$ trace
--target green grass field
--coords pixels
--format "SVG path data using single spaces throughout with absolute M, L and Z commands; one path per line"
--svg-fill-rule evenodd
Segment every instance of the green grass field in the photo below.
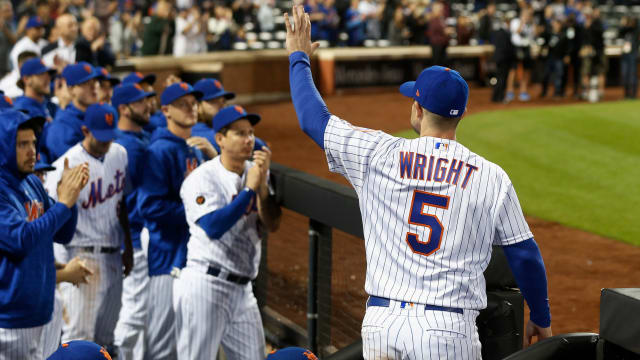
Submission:
M 463 118 L 458 130 L 458 141 L 487 159 L 500 165 L 509 175 L 515 186 L 525 213 L 544 219 L 554 221 L 640 246 L 640 101 L 626 101 L 600 104 L 585 104 L 504 111 L 486 112 Z M 415 133 L 410 130 L 395 135 L 415 138 Z

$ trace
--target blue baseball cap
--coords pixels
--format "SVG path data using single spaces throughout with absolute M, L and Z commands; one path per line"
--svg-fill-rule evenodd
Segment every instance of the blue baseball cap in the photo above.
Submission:
M 57 72 L 55 69 L 47 67 L 39 57 L 35 57 L 27 60 L 23 63 L 20 69 L 20 77 L 25 76 L 36 75 L 41 74 L 47 72 L 53 77 Z
M 200 80 L 193 85 L 194 89 L 199 91 L 203 93 L 203 97 L 199 100 L 204 101 L 209 100 L 221 97 L 224 97 L 228 100 L 235 98 L 235 93 L 225 91 L 220 81 L 216 79 L 212 78 L 206 78 Z
M 39 16 L 31 16 L 28 20 L 25 27 L 25 31 L 27 29 L 38 27 L 43 27 L 44 25 Z
M 302 348 L 298 347 L 290 347 L 275 351 L 274 351 L 267 356 L 266 360 L 316 360 L 318 359 L 314 353 L 307 349 Z
M 259 115 L 255 114 L 249 114 L 240 106 L 237 105 L 233 106 L 229 106 L 222 109 L 213 117 L 213 129 L 216 134 L 219 130 L 228 125 L 238 120 L 243 119 L 247 119 L 253 125 L 257 124 L 261 119 Z
M 1 95 L 0 96 L 0 111 L 4 111 L 4 110 L 13 108 L 13 102 L 11 98 L 3 94 Z
M 103 79 L 109 81 L 111 84 L 111 86 L 115 86 L 121 83 L 120 79 L 111 75 L 105 68 L 101 67 L 95 67 L 95 71 L 100 74 L 102 75 Z
M 97 72 L 92 65 L 86 62 L 82 61 L 75 64 L 70 64 L 65 67 L 62 72 L 62 76 L 68 84 L 66 85 L 72 86 L 84 83 L 92 79 L 103 78 L 103 75 Z
M 150 85 L 154 84 L 156 80 L 156 76 L 153 74 L 147 74 L 146 76 L 139 72 L 132 72 L 126 76 L 122 81 L 123 84 L 134 83 L 146 83 Z
M 117 111 L 110 105 L 103 103 L 98 104 L 92 104 L 87 108 L 84 121 L 86 126 L 94 137 L 99 141 L 106 142 L 114 140 L 117 134 L 116 128 L 118 119 Z
M 107 350 L 93 342 L 81 340 L 75 340 L 63 344 L 46 360 L 103 360 L 107 359 L 111 360 L 111 357 Z
M 197 100 L 201 99 L 203 95 L 201 91 L 195 90 L 192 86 L 185 82 L 181 82 L 179 83 L 175 83 L 169 86 L 165 89 L 161 95 L 161 105 L 168 105 L 170 104 L 179 98 L 190 94 L 195 96 Z
M 451 118 L 456 118 L 462 116 L 466 109 L 469 90 L 468 85 L 458 72 L 454 70 L 440 66 L 431 66 L 421 72 L 416 81 L 412 81 L 406 82 L 400 86 L 400 92 L 404 95 L 414 99 L 424 108 L 431 112 L 444 117 Z
M 129 104 L 151 96 L 155 96 L 155 92 L 145 92 L 139 84 L 135 83 L 129 83 L 120 85 L 115 88 L 111 100 L 112 105 L 116 109 L 122 104 Z

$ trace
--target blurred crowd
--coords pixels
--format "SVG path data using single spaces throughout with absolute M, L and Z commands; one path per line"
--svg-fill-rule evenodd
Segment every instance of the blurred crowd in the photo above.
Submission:
M 616 43 L 623 46 L 622 78 L 627 79 L 625 96 L 634 98 L 638 32 L 637 20 L 629 10 L 624 17 L 601 16 L 602 6 L 615 7 L 615 1 L 559 0 L 517 0 L 496 2 L 481 0 L 453 1 L 433 0 L 127 0 L 0 0 L 0 77 L 14 71 L 6 83 L 13 84 L 17 79 L 17 62 L 20 52 L 29 51 L 43 58 L 45 64 L 60 71 L 68 64 L 83 61 L 110 70 L 118 58 L 163 54 L 178 56 L 219 50 L 277 48 L 283 47 L 285 34 L 283 13 L 293 4 L 304 3 L 312 23 L 311 34 L 314 41 L 320 41 L 322 46 L 360 46 L 427 45 L 432 46 L 434 63 L 447 65 L 447 47 L 453 45 L 495 44 L 498 49 L 495 55 L 497 65 L 495 101 L 510 101 L 515 98 L 514 83 L 519 83 L 517 98 L 526 102 L 531 96 L 528 90 L 528 72 L 536 61 L 544 61 L 543 94 L 547 94 L 546 87 L 553 86 L 555 96 L 563 95 L 569 78 L 574 96 L 582 96 L 592 75 L 602 77 L 607 68 L 604 45 Z M 20 95 L 0 83 L 0 89 L 10 96 Z M 632 1 L 625 1 L 630 11 Z

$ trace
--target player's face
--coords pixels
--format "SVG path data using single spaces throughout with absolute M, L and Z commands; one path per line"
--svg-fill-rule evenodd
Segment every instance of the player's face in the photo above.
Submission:
M 225 135 L 219 133 L 215 136 L 220 146 L 222 154 L 240 160 L 247 160 L 251 158 L 255 140 L 253 127 L 249 121 L 245 119 L 234 121 L 230 126 L 230 128 Z
M 150 115 L 150 110 L 151 106 L 150 103 L 149 98 L 145 98 L 135 102 L 131 103 L 128 105 L 130 113 L 130 119 L 137 124 L 141 126 L 145 126 L 149 123 Z
M 214 116 L 218 113 L 220 109 L 224 107 L 226 103 L 226 100 L 223 96 L 218 98 L 202 101 L 199 103 L 199 107 L 200 121 L 205 122 L 210 125 Z
M 36 137 L 34 131 L 31 129 L 25 129 L 23 130 L 18 130 L 16 140 L 16 157 L 18 171 L 25 174 L 33 173 L 37 157 L 36 146 Z
M 165 113 L 168 121 L 172 121 L 179 126 L 185 128 L 193 127 L 197 121 L 197 115 L 198 103 L 194 95 L 185 95 L 167 106 L 167 113 Z
M 51 78 L 48 72 L 45 73 L 34 75 L 27 77 L 25 82 L 26 86 L 32 89 L 37 94 L 41 96 L 48 95 L 50 94 L 50 86 Z
M 88 147 L 89 147 L 88 151 L 93 155 L 97 157 L 101 157 L 105 155 L 108 151 L 111 145 L 112 141 L 103 142 L 98 140 L 89 133 L 88 136 L 89 136 Z
M 107 103 L 111 101 L 110 100 L 112 96 L 112 92 L 113 90 L 109 81 L 103 80 L 98 82 L 98 85 L 96 90 L 97 94 L 97 98 L 98 102 L 103 102 Z
M 97 82 L 94 78 L 90 80 L 85 82 L 71 87 L 72 98 L 76 101 L 83 106 L 87 107 L 97 102 Z
M 147 98 L 150 100 L 148 100 L 151 106 L 150 112 L 153 113 L 158 110 L 158 102 L 155 96 Z M 141 86 L 145 92 L 153 92 L 154 90 L 152 85 L 142 82 L 144 83 L 140 83 Z

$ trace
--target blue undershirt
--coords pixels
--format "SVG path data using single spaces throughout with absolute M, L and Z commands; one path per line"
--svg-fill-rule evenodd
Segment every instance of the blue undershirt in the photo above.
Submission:
M 229 204 L 221 208 L 211 212 L 203 216 L 196 221 L 199 226 L 203 229 L 209 238 L 214 239 L 219 239 L 243 216 L 251 201 L 256 194 L 252 189 L 245 188 Z

